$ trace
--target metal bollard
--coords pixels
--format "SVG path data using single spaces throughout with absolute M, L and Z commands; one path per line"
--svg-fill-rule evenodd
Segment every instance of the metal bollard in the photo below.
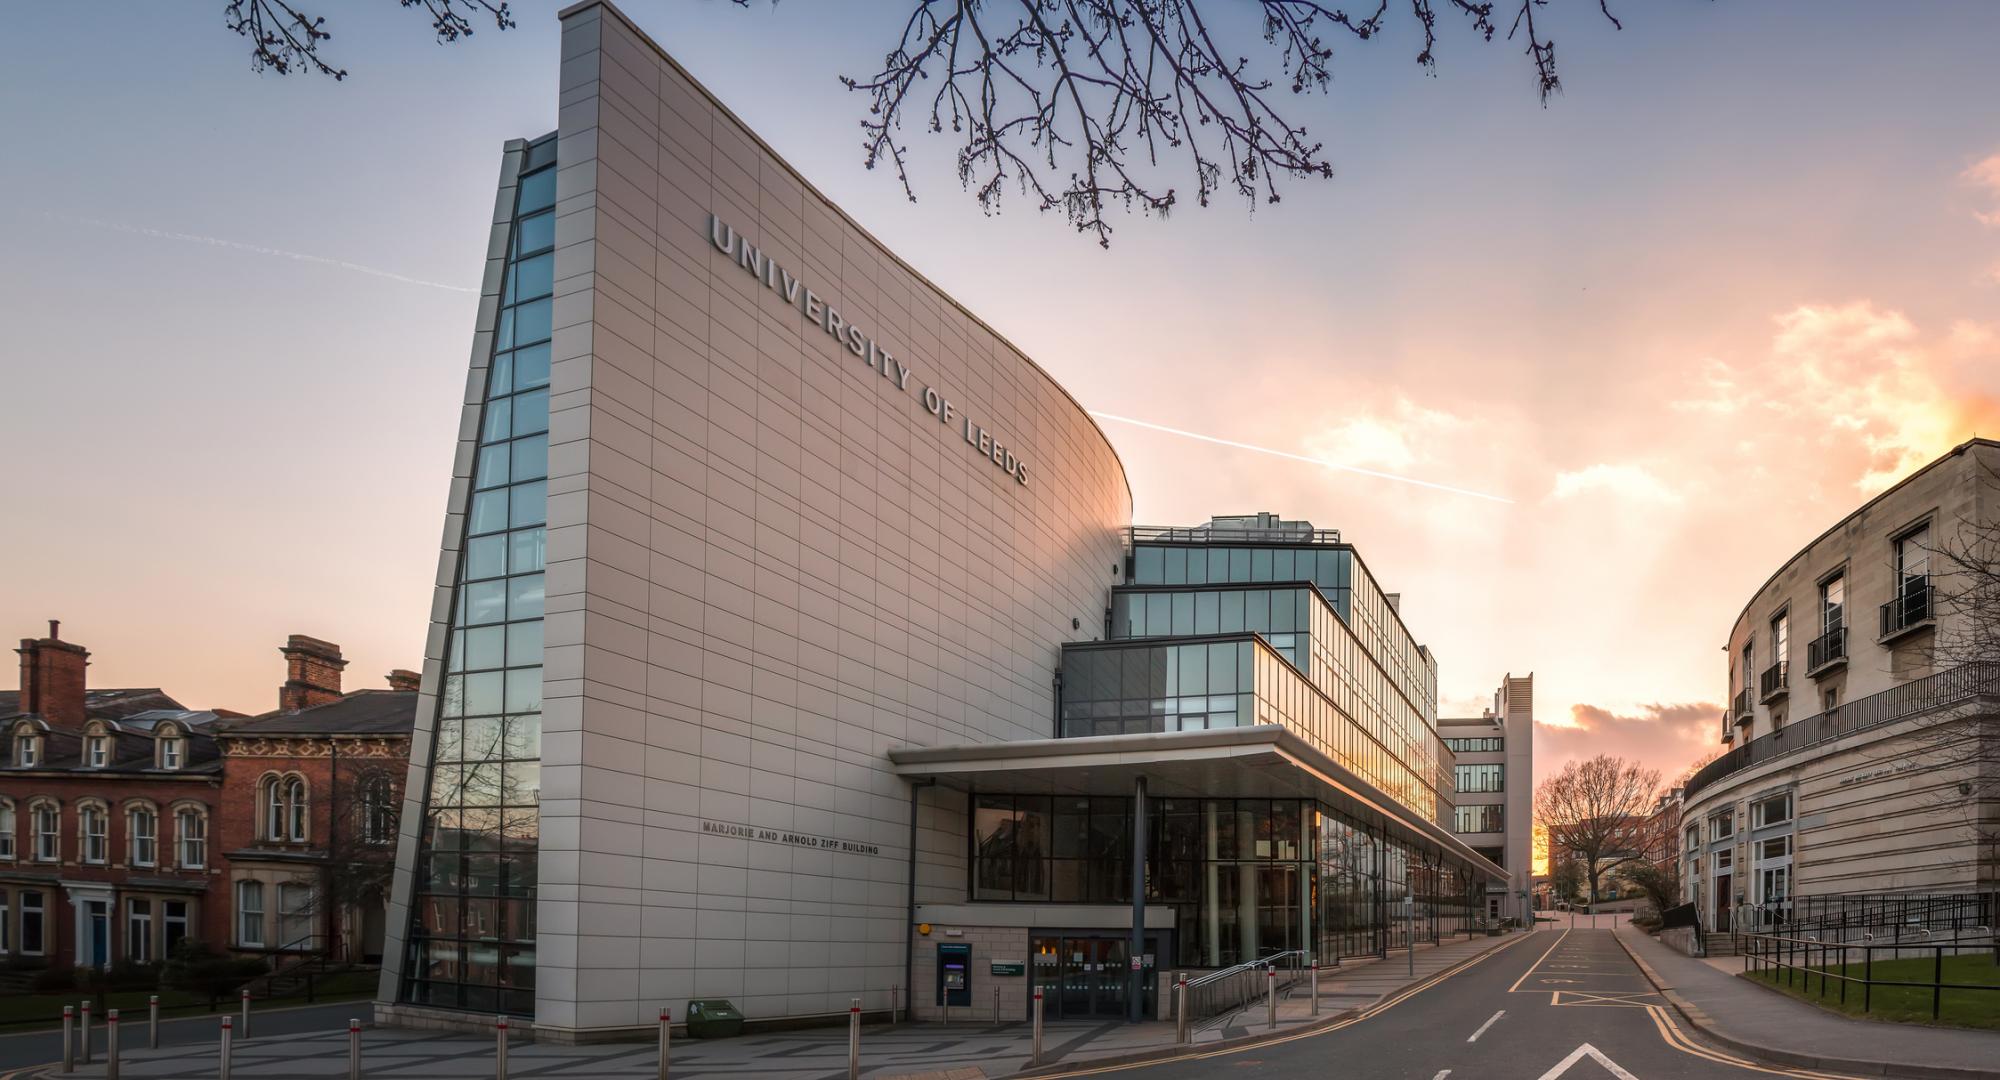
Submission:
M 849 1042 L 847 1080 L 860 1080 L 860 1035 L 861 1015 L 860 998 L 852 998 L 850 1007 Z
M 993 1002 L 994 1024 L 997 1026 L 1002 1023 L 1001 1014 L 1001 993 L 999 985 L 995 985 L 993 989 Z
M 230 1080 L 232 1043 L 232 1018 L 224 1015 L 221 1019 L 219 1050 L 219 1063 L 218 1080 Z
M 1184 972 L 1175 984 L 1176 1044 L 1185 1045 L 1189 1042 L 1190 1030 L 1186 996 L 1187 992 L 1187 981 Z
M 349 1038 L 349 1053 L 348 1080 L 361 1080 L 361 1026 L 358 1018 L 350 1018 L 348 1030 Z
M 1042 1064 L 1043 1042 L 1043 990 L 1038 986 L 1033 992 L 1032 1007 L 1032 1018 L 1031 1067 L 1037 1067 Z
M 1311 1000 L 1310 1015 L 1319 1016 L 1319 965 L 1316 960 L 1310 967 L 1311 989 Z
M 506 1016 L 498 1016 L 495 1021 L 496 1037 L 495 1080 L 507 1080 L 508 1022 Z
M 947 990 L 943 995 L 942 1012 L 942 1025 L 948 1027 L 949 1023 L 951 1004 L 951 991 Z
M 159 1048 L 159 995 L 151 995 L 149 999 L 149 1048 L 155 1049 Z
M 890 1019 L 892 1024 L 897 1022 L 897 1018 L 899 1014 L 900 986 L 891 986 L 891 1004 Z
M 92 1038 L 91 1027 L 92 1001 L 86 998 L 82 1003 L 81 1008 L 79 1048 L 79 1063 L 87 1065 L 91 1062 Z
M 663 1007 L 659 1012 L 658 1057 L 657 1074 L 658 1080 L 667 1080 L 669 1073 L 670 1041 L 671 1036 L 670 1025 L 670 1009 Z
M 246 1039 L 250 1037 L 250 1023 L 251 993 L 247 988 L 241 992 L 241 1019 L 238 1033 L 241 1038 Z
M 1275 1029 L 1276 1024 L 1276 989 L 1275 966 L 1266 966 L 1267 995 L 1267 1027 Z
M 76 1062 L 75 1057 L 74 1025 L 75 1021 L 75 1007 L 66 1004 L 63 1008 L 62 1041 L 63 1073 L 74 1072 Z
M 119 1080 L 118 1033 L 119 1009 L 109 1009 L 106 1015 L 106 1067 L 105 1076 L 106 1080 Z

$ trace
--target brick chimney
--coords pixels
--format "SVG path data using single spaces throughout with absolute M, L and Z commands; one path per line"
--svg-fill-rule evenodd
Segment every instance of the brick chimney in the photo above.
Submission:
M 59 620 L 49 620 L 49 635 L 43 639 L 22 639 L 17 652 L 20 656 L 20 711 L 39 715 L 54 727 L 80 731 L 86 719 L 85 699 L 88 650 L 79 645 L 59 640 Z
M 421 678 L 420 673 L 404 669 L 393 669 L 386 677 L 389 688 L 393 691 L 401 691 L 414 692 L 419 690 Z
M 279 709 L 292 712 L 336 701 L 341 697 L 342 671 L 346 665 L 338 645 L 303 635 L 290 635 L 281 652 L 287 660 L 287 681 L 281 686 Z

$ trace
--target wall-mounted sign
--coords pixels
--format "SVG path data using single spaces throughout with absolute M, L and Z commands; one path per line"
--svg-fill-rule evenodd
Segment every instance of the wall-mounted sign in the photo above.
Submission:
M 1025 964 L 1021 962 L 1012 962 L 992 961 L 990 965 L 990 974 L 997 976 L 1021 976 L 1025 974 Z
M 879 845 L 844 840 L 833 837 L 818 836 L 790 831 L 703 820 L 700 827 L 704 833 L 733 837 L 742 839 L 844 853 L 871 855 L 881 854 Z
M 781 299 L 904 394 L 913 394 L 939 422 L 954 429 L 968 444 L 1021 485 L 1028 483 L 1028 466 L 1004 442 L 1002 437 L 959 413 L 953 402 L 934 386 L 911 390 L 912 369 L 884 348 L 868 333 L 848 319 L 824 297 L 820 295 L 729 225 L 712 212 L 710 223 L 711 244 Z

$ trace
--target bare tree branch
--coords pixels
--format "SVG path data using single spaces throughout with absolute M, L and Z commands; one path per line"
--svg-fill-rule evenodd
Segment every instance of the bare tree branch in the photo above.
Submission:
M 321 45 L 332 38 L 324 17 L 308 14 L 285 0 L 228 0 L 225 9 L 226 28 L 252 41 L 252 70 L 286 75 L 306 70 L 342 81 L 349 72 L 334 66 L 320 54 Z M 474 34 L 474 17 L 489 16 L 500 31 L 516 26 L 507 3 L 490 0 L 397 0 L 403 8 L 423 8 L 431 18 L 433 31 L 439 43 L 451 43 Z
M 1589 901 L 1595 905 L 1604 873 L 1624 864 L 1647 859 L 1660 842 L 1649 819 L 1660 784 L 1660 772 L 1617 757 L 1602 755 L 1586 761 L 1567 763 L 1561 772 L 1539 784 L 1535 794 L 1535 818 L 1546 830 L 1553 859 L 1571 858 L 1582 864 Z

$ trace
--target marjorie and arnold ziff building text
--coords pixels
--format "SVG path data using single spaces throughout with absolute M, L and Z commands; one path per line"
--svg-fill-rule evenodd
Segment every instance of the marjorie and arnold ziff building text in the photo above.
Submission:
M 377 1013 L 395 1023 L 453 1023 L 498 1011 L 531 1018 L 541 1038 L 582 1039 L 644 1028 L 693 997 L 730 997 L 755 1022 L 904 1008 L 934 1016 L 943 1000 L 1025 1014 L 1030 984 L 1046 985 L 1055 1016 L 1154 1011 L 1165 972 L 1223 967 L 1285 950 L 1356 956 L 1460 930 L 1499 869 L 1450 836 L 1450 759 L 1436 733 L 1436 668 L 1353 548 L 1329 531 L 1260 514 L 1187 529 L 1134 529 L 1122 464 L 1086 412 L 1036 365 L 886 250 L 810 187 L 612 6 L 592 1 L 564 11 L 558 131 L 505 147 L 429 634 Z

